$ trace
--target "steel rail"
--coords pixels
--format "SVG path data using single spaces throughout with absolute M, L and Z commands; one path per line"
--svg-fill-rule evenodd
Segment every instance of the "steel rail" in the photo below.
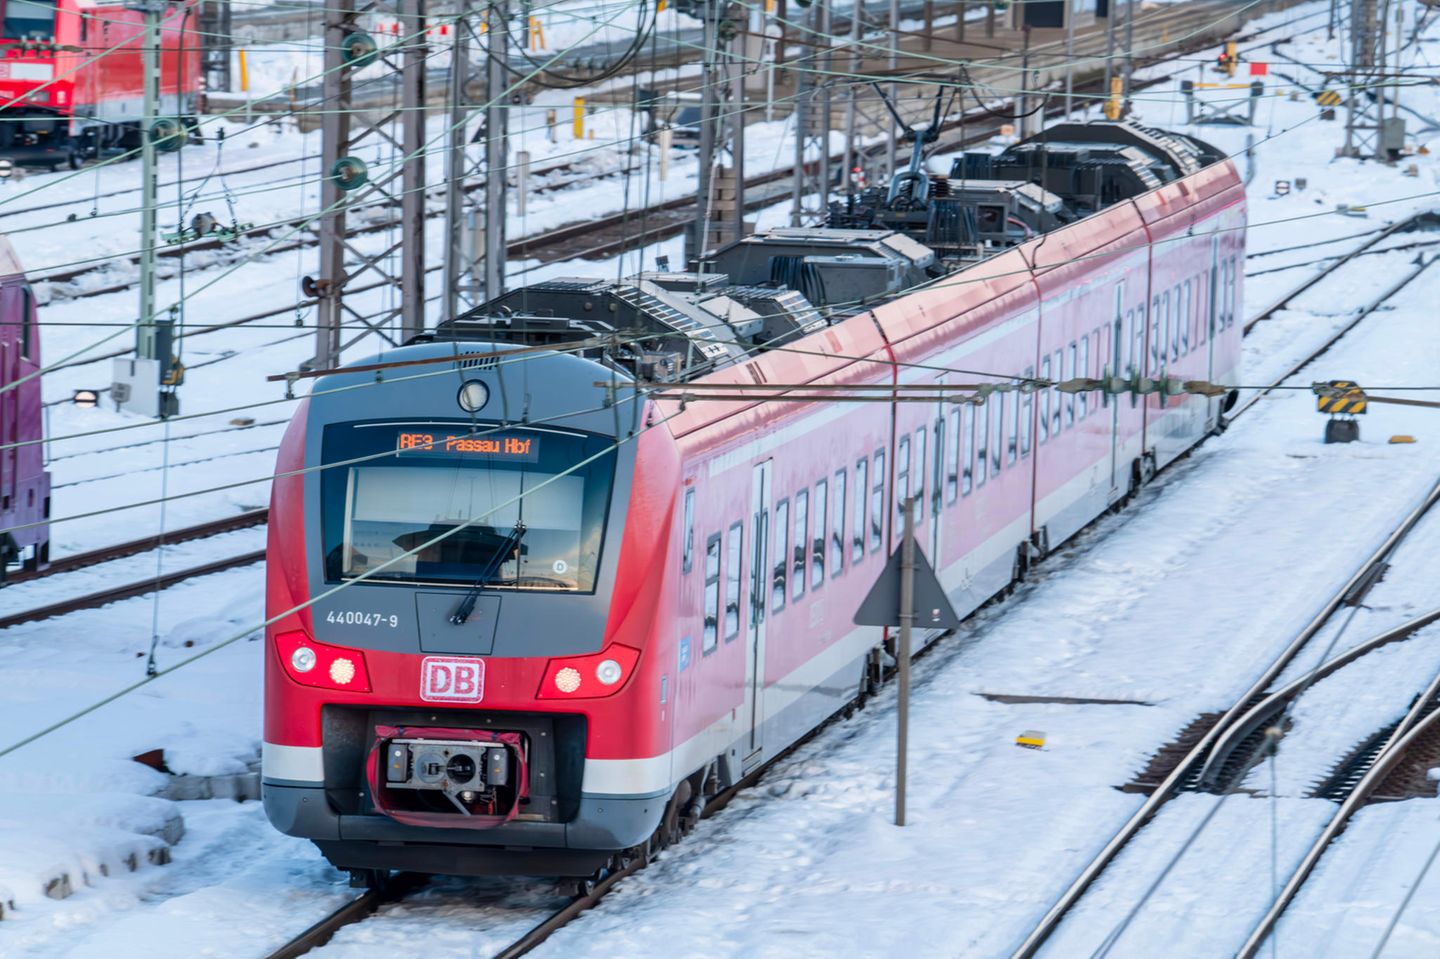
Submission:
M 1276 924 L 1333 841 L 1345 828 L 1350 820 L 1418 739 L 1440 720 L 1440 709 L 1434 709 L 1436 696 L 1440 694 L 1440 674 L 1436 675 L 1425 692 L 1418 698 L 1375 761 L 1345 799 L 1327 825 L 1311 846 L 1265 915 L 1253 930 L 1237 954 L 1237 959 L 1253 959 L 1272 932 Z
M 191 579 L 264 561 L 266 555 L 263 549 L 146 579 L 142 581 L 104 590 L 6 616 L 0 617 L 0 629 L 64 615 L 81 610 L 97 608 L 121 600 L 154 592 Z
M 1351 648 L 1271 694 L 1256 704 L 1227 729 L 1217 741 L 1199 775 L 1198 780 L 1201 786 L 1213 786 L 1226 762 L 1243 740 L 1266 725 L 1284 704 L 1314 683 L 1327 677 L 1378 648 L 1409 637 L 1422 628 L 1440 620 L 1440 609 L 1436 609 L 1401 624 Z
M 1424 219 L 1436 215 L 1427 211 L 1396 222 L 1382 229 L 1370 239 L 1351 250 L 1327 259 L 1327 266 L 1284 294 L 1249 320 L 1244 327 L 1244 332 L 1248 333 L 1259 323 L 1271 318 L 1300 296 L 1331 276 L 1335 271 L 1354 260 L 1394 234 L 1417 225 Z
M 1429 259 L 1424 259 L 1407 275 L 1382 293 L 1330 336 L 1324 343 L 1291 366 L 1288 370 L 1263 389 L 1257 390 L 1241 403 L 1222 421 L 1226 427 L 1256 403 L 1303 369 L 1328 350 L 1363 321 L 1426 271 L 1440 259 L 1438 255 Z
M 295 959 L 327 943 L 339 929 L 368 917 L 384 905 L 402 898 L 426 883 L 429 877 L 403 872 L 385 885 L 369 889 L 325 916 L 280 947 L 267 954 L 266 959 Z
M 1055 901 L 1012 954 L 1013 959 L 1030 959 L 1056 930 L 1067 913 L 1075 905 L 1114 858 L 1172 796 L 1187 777 L 1195 771 L 1224 733 L 1250 711 L 1247 705 L 1264 694 L 1277 677 L 1325 625 L 1353 591 L 1367 580 L 1440 498 L 1440 479 L 1419 502 L 1406 514 L 1383 541 L 1330 598 L 1284 650 L 1186 754 L 1135 813 L 1124 824 Z M 1427 268 L 1434 261 L 1428 261 L 1372 303 L 1348 325 L 1240 407 L 1226 420 L 1227 424 L 1253 406 L 1254 400 L 1282 383 L 1326 351 L 1357 324 Z
M 209 521 L 60 558 L 40 570 L 23 570 L 7 577 L 5 585 L 27 582 L 147 552 L 161 547 L 209 537 L 262 524 L 268 520 L 268 507 L 244 512 L 230 517 Z

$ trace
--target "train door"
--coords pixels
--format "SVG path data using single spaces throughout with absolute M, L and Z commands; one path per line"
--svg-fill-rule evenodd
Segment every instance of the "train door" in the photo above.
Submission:
M 941 532 L 942 528 L 941 514 L 943 483 L 942 467 L 946 457 L 945 406 L 943 401 L 936 405 L 932 424 L 933 448 L 929 473 L 929 484 L 924 488 L 929 502 L 929 530 L 927 556 L 933 568 L 938 571 L 940 567 Z M 926 468 L 923 462 L 919 469 Z
M 1214 371 L 1214 354 L 1217 330 L 1218 304 L 1220 291 L 1219 274 L 1219 235 L 1213 235 L 1211 241 L 1211 259 L 1206 307 L 1207 357 L 1206 380 L 1213 383 Z M 1217 401 L 1211 397 L 1206 399 L 1206 424 L 1213 426 L 1218 419 Z
M 753 467 L 752 484 L 752 511 L 750 537 L 752 553 L 750 571 L 750 614 L 748 622 L 746 652 L 745 711 L 749 724 L 748 750 L 743 765 L 747 769 L 760 759 L 762 749 L 763 701 L 767 598 L 770 592 L 767 586 L 770 503 L 772 492 L 772 460 L 767 460 Z
M 1105 373 L 1107 377 L 1121 376 L 1120 360 L 1125 343 L 1123 323 L 1125 296 L 1125 285 L 1123 281 L 1116 285 L 1112 325 L 1110 359 Z M 1112 502 L 1119 495 L 1120 475 L 1120 403 L 1118 394 L 1110 398 L 1111 423 L 1110 432 L 1110 498 Z
M 19 389 L 13 387 L 0 392 L 0 516 L 7 512 L 18 496 L 18 449 L 12 445 L 19 439 L 18 430 Z M 17 346 L 7 339 L 0 339 L 0 383 L 11 385 L 19 378 L 18 365 L 15 361 Z M 0 564 L 4 555 L 0 554 Z

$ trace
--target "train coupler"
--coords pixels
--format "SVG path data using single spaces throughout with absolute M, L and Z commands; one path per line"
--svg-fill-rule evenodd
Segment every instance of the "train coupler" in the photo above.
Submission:
M 528 794 L 528 758 L 522 733 L 456 728 L 404 727 L 378 725 L 367 763 L 367 776 L 375 808 L 396 821 L 412 825 L 487 828 L 513 819 Z

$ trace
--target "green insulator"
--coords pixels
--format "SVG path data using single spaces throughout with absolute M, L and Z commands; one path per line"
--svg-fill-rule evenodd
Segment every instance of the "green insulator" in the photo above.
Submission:
M 378 56 L 378 47 L 376 41 L 370 34 L 362 32 L 355 32 L 345 36 L 341 43 L 342 54 L 346 65 L 354 69 L 360 69 L 374 62 Z
M 332 183 L 341 190 L 347 192 L 357 189 L 368 182 L 368 169 L 365 163 L 357 157 L 350 156 L 338 159 L 331 167 L 328 175 Z
M 149 127 L 149 137 L 156 150 L 163 152 L 174 152 L 178 150 L 184 145 L 186 138 L 186 131 L 180 120 L 172 118 L 159 118 Z

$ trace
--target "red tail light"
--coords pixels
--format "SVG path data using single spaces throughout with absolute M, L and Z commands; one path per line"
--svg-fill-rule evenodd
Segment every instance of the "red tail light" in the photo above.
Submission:
M 608 697 L 619 691 L 628 681 L 641 654 L 638 650 L 620 645 L 611 645 L 599 653 L 587 656 L 550 659 L 536 697 L 542 699 L 571 699 Z
M 304 685 L 337 690 L 369 692 L 370 688 L 365 660 L 361 651 L 315 643 L 304 631 L 288 631 L 275 636 L 276 649 L 282 666 L 291 680 Z

